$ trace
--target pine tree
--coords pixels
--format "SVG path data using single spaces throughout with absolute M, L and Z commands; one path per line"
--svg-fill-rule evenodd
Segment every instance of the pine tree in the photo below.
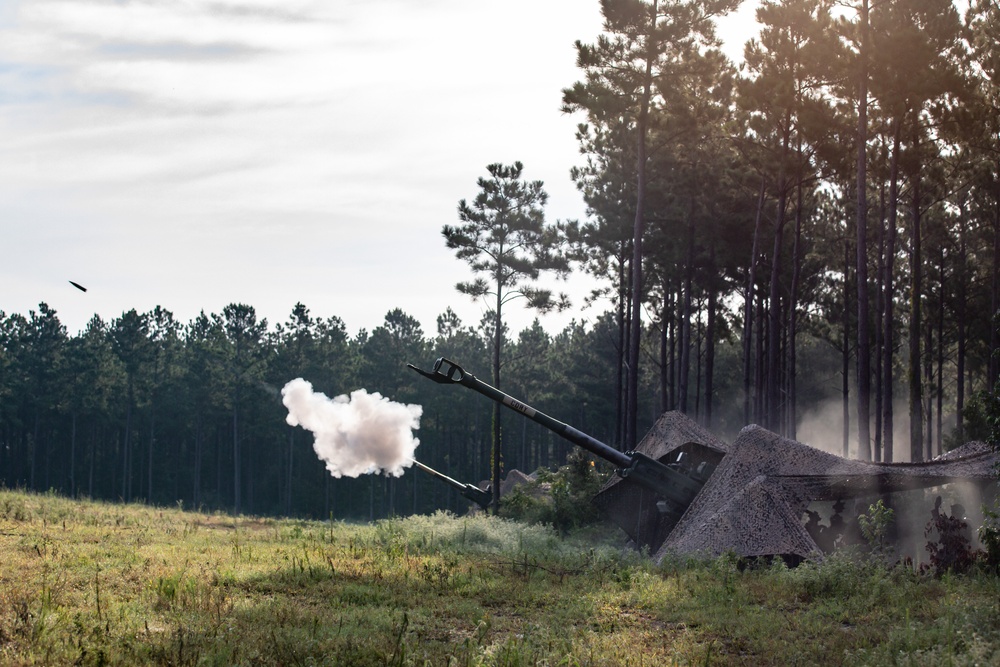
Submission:
M 493 385 L 500 389 L 503 334 L 503 307 L 513 299 L 525 297 L 529 306 L 542 312 L 569 305 L 564 295 L 556 299 L 551 291 L 537 287 L 537 281 L 542 271 L 552 271 L 564 276 L 569 269 L 564 247 L 564 233 L 558 225 L 546 225 L 543 211 L 547 198 L 541 181 L 526 181 L 522 179 L 523 164 L 516 162 L 512 165 L 492 164 L 487 167 L 490 176 L 477 179 L 480 191 L 472 202 L 462 199 L 457 207 L 461 225 L 445 225 L 442 231 L 448 247 L 456 251 L 457 258 L 467 261 L 477 277 L 472 281 L 459 283 L 456 287 L 462 293 L 486 300 L 492 317 L 492 365 Z M 493 414 L 492 488 L 494 513 L 498 510 L 503 454 L 499 404 L 495 404 Z

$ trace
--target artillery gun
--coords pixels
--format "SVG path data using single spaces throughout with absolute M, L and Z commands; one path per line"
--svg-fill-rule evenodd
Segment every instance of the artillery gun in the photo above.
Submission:
M 864 503 L 887 494 L 912 493 L 956 483 L 973 484 L 989 497 L 997 497 L 996 467 L 1000 465 L 1000 454 L 985 442 L 970 442 L 930 461 L 915 463 L 879 463 L 851 460 L 793 441 L 754 425 L 743 428 L 734 442 L 724 443 L 679 412 L 665 412 L 634 451 L 623 452 L 545 414 L 474 377 L 452 361 L 440 357 L 429 372 L 408 366 L 438 384 L 458 384 L 475 391 L 542 425 L 577 446 L 613 464 L 619 479 L 611 479 L 593 500 L 640 546 L 648 548 L 661 559 L 666 553 L 719 555 L 730 551 L 744 558 L 781 556 L 791 563 L 823 553 L 826 542 L 807 519 L 831 505 L 834 512 L 842 501 L 852 499 Z M 901 496 L 896 511 L 909 508 L 912 517 L 922 516 L 923 508 L 912 512 L 913 497 Z M 835 527 L 831 515 L 829 529 Z
M 439 384 L 457 384 L 473 390 L 543 426 L 575 445 L 614 465 L 616 474 L 627 482 L 634 484 L 653 494 L 660 524 L 667 531 L 676 524 L 714 471 L 715 466 L 704 461 L 696 465 L 688 465 L 686 453 L 678 451 L 672 461 L 664 462 L 635 451 L 622 452 L 565 423 L 546 414 L 480 380 L 456 363 L 443 357 L 436 360 L 431 371 L 423 370 L 411 364 L 407 366 L 421 375 Z M 631 533 L 630 526 L 622 525 L 626 532 Z

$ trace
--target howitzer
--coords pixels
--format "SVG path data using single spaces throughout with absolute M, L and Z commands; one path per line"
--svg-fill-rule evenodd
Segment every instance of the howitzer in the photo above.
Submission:
M 413 462 L 415 466 L 456 489 L 464 497 L 476 503 L 484 509 L 488 508 L 492 500 L 492 495 L 489 489 L 484 490 L 472 484 L 465 484 L 446 475 L 414 459 Z
M 687 466 L 682 453 L 673 462 L 665 463 L 636 451 L 622 452 L 573 427 L 543 413 L 478 379 L 454 362 L 442 357 L 436 360 L 432 371 L 426 371 L 408 363 L 409 367 L 428 379 L 441 384 L 458 384 L 476 391 L 547 428 L 572 443 L 613 464 L 619 476 L 652 492 L 657 496 L 657 509 L 672 526 L 677 522 L 713 472 L 714 467 L 703 462 L 694 468 Z

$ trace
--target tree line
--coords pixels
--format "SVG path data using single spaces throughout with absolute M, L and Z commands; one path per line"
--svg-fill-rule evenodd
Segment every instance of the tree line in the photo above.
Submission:
M 494 336 L 492 313 L 476 326 L 464 325 L 450 308 L 437 318 L 435 335 L 426 335 L 418 321 L 398 308 L 387 313 L 380 327 L 350 335 L 339 317 L 315 317 L 306 306 L 297 303 L 285 322 L 272 326 L 247 304 L 229 304 L 221 313 L 204 314 L 184 324 L 160 306 L 144 314 L 131 310 L 108 322 L 95 315 L 81 332 L 71 337 L 53 310 L 43 303 L 25 316 L 0 314 L 0 485 L 117 501 L 137 501 L 261 514 L 364 519 L 440 509 L 463 510 L 467 503 L 449 487 L 412 468 L 401 478 L 374 476 L 333 479 L 312 450 L 312 433 L 287 425 L 279 390 L 290 380 L 301 376 L 330 397 L 364 387 L 395 401 L 423 406 L 417 459 L 465 483 L 491 478 L 494 403 L 472 391 L 430 383 L 405 367 L 408 362 L 426 368 L 440 355 L 454 360 L 481 377 L 489 377 Z M 588 324 L 574 322 L 553 336 L 537 320 L 512 338 L 504 329 L 505 391 L 609 444 L 618 445 L 621 415 L 615 383 L 619 350 L 617 313 L 611 310 Z M 732 329 L 717 342 L 720 369 L 713 394 L 719 405 L 713 413 L 694 391 L 688 413 L 730 439 L 743 427 L 740 337 Z M 505 410 L 502 419 L 505 472 L 563 465 L 573 446 L 521 416 Z M 803 338 L 801 391 L 805 408 L 837 396 L 835 348 L 824 336 L 820 318 Z M 639 426 L 645 433 L 667 402 L 658 372 L 642 376 Z M 703 389 L 707 383 L 705 327 L 696 321 L 694 388 Z M 643 332 L 645 354 L 652 359 L 662 338 L 652 323 Z
M 304 304 L 296 304 L 286 321 L 272 326 L 249 305 L 236 303 L 183 324 L 162 306 L 144 313 L 131 310 L 108 322 L 95 315 L 78 335 L 70 336 L 55 311 L 43 303 L 26 315 L 0 313 L 0 485 L 128 502 L 139 501 L 251 513 L 364 519 L 444 508 L 463 510 L 466 502 L 448 487 L 412 468 L 401 478 L 374 476 L 332 479 L 312 450 L 312 433 L 287 425 L 279 390 L 290 380 L 300 376 L 331 397 L 363 387 L 395 401 L 423 405 L 418 460 L 456 479 L 473 483 L 490 477 L 491 402 L 462 388 L 439 387 L 405 368 L 408 362 L 428 368 L 437 356 L 447 356 L 488 378 L 491 336 L 489 315 L 479 327 L 465 326 L 450 308 L 437 318 L 437 334 L 427 337 L 418 321 L 397 308 L 387 313 L 383 325 L 351 336 L 339 317 L 315 317 Z M 603 327 L 574 324 L 552 337 L 537 322 L 506 343 L 510 352 L 507 389 L 608 440 L 613 388 L 604 381 L 615 355 Z M 510 414 L 506 422 L 508 467 L 530 471 L 563 463 L 571 446 L 541 428 Z

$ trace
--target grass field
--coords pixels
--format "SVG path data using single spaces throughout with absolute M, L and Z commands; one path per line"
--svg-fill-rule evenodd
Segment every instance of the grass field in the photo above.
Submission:
M 237 517 L 134 505 L 102 504 L 0 490 L 0 664 L 7 665 L 252 665 L 979 665 L 1000 664 L 1000 580 L 987 574 L 931 578 L 844 555 L 790 569 L 777 565 L 739 569 L 732 558 L 658 564 L 607 541 L 598 545 L 578 536 L 563 538 L 547 529 L 487 517 L 421 516 L 362 525 Z

